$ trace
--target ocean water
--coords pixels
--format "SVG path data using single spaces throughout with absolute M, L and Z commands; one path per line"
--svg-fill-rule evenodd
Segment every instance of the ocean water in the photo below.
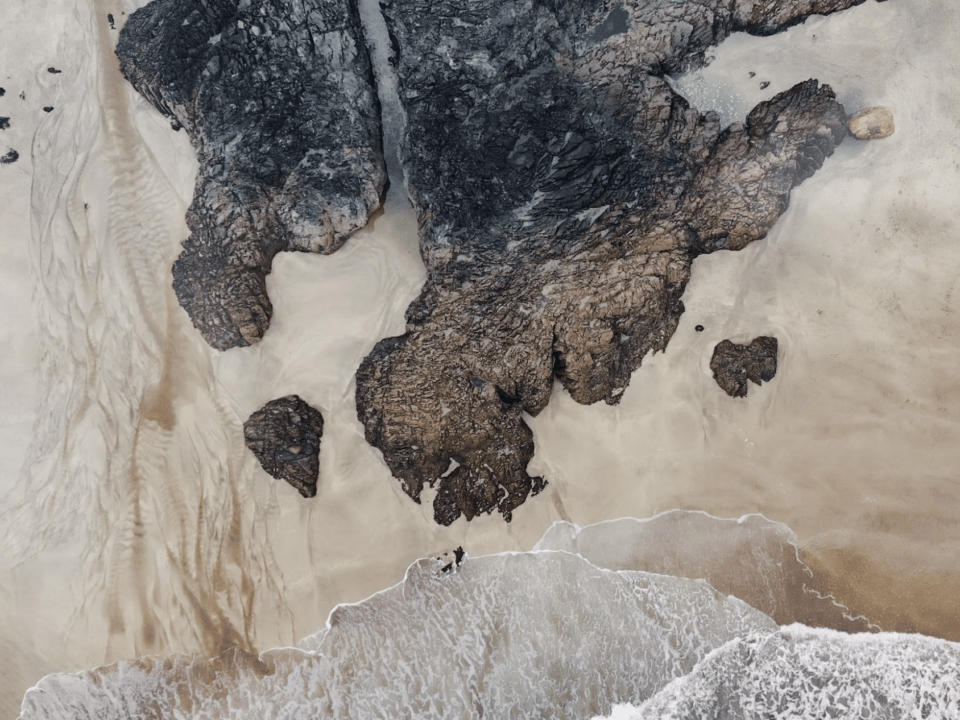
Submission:
M 144 0 L 79 2 L 9 0 L 0 7 L 0 113 L 14 122 L 0 141 L 19 148 L 21 161 L 0 169 L 1 294 L 7 304 L 0 411 L 0 717 L 469 717 L 590 716 L 691 717 L 956 717 L 960 597 L 960 402 L 957 364 L 960 154 L 960 10 L 952 0 L 868 2 L 770 38 L 730 37 L 705 70 L 671 80 L 695 105 L 735 122 L 756 103 L 810 76 L 831 83 L 848 110 L 879 103 L 892 108 L 899 129 L 888 141 L 845 142 L 819 173 L 794 191 L 788 211 L 768 238 L 739 253 L 722 252 L 696 260 L 680 326 L 665 353 L 645 359 L 618 407 L 576 405 L 560 387 L 532 426 L 538 450 L 530 469 L 551 483 L 507 524 L 487 517 L 442 528 L 432 523 L 429 492 L 422 507 L 411 503 L 363 437 L 353 402 L 355 367 L 379 338 L 403 332 L 403 311 L 423 282 L 416 223 L 395 164 L 385 210 L 332 257 L 281 254 L 268 281 L 276 316 L 260 345 L 218 354 L 204 345 L 171 294 L 169 269 L 187 232 L 183 220 L 197 168 L 190 144 L 125 84 L 117 70 L 107 13 L 121 23 Z M 294 391 L 322 410 L 326 419 L 318 497 L 309 502 L 264 474 L 242 444 L 241 422 L 264 402 Z M 723 396 L 706 369 L 715 342 L 773 333 L 781 340 L 779 376 L 740 402 Z M 387 101 L 389 148 L 404 119 Z M 457 572 L 441 572 L 458 545 L 469 555 Z M 389 99 L 392 85 L 381 56 L 381 92 Z
M 792 625 L 773 634 L 734 640 L 709 655 L 691 674 L 674 681 L 639 707 L 619 707 L 613 717 L 624 718 L 686 719 L 720 717 L 736 720 L 761 717 L 782 720 L 789 718 L 952 718 L 960 715 L 960 644 L 937 641 L 923 636 L 888 634 L 866 636 L 845 634 Z
M 403 582 L 359 603 L 335 608 L 325 629 L 290 647 L 254 655 L 231 649 L 215 659 L 182 656 L 128 661 L 84 673 L 49 675 L 25 695 L 21 719 L 61 719 L 308 717 L 475 718 L 588 717 L 645 718 L 953 718 L 960 710 L 960 644 L 924 636 L 883 633 L 847 633 L 795 625 L 780 626 L 764 613 L 700 580 L 634 570 L 603 570 L 572 551 L 541 550 L 464 559 L 460 566 L 442 557 L 421 560 L 409 568 Z M 652 540 L 647 528 L 654 522 L 623 520 L 581 529 L 568 524 L 551 527 L 541 546 L 577 534 L 598 547 L 639 547 Z M 733 523 L 696 514 L 671 514 L 670 521 L 713 525 L 721 542 Z M 741 559 L 737 551 L 717 548 L 709 561 L 715 571 Z M 687 565 L 699 561 L 695 548 L 679 546 L 674 559 Z M 754 518 L 744 521 L 783 532 L 773 524 Z M 752 579 L 740 583 L 749 593 Z

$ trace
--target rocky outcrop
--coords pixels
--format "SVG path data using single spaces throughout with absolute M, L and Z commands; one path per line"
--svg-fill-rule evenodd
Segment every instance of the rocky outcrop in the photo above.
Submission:
M 710 364 L 711 370 L 718 385 L 731 397 L 746 397 L 748 390 L 748 380 L 757 385 L 772 380 L 777 370 L 777 361 L 778 341 L 775 337 L 761 336 L 756 338 L 748 345 L 735 344 L 729 340 L 723 340 L 715 348 Z
M 0 157 L 0 164 L 11 164 L 15 162 L 19 159 L 19 154 L 16 150 L 12 149 L 8 149 L 8 152 L 1 156 Z
M 672 90 L 664 76 L 703 64 L 706 49 L 736 30 L 770 35 L 815 13 L 840 10 L 863 0 L 785 0 L 775 3 L 692 0 L 670 3 L 530 0 L 389 0 L 382 5 L 395 47 L 401 99 L 409 119 L 400 151 L 410 195 L 419 214 L 421 251 L 429 276 L 421 294 L 408 310 L 406 334 L 379 342 L 357 374 L 357 407 L 368 441 L 377 447 L 408 495 L 418 502 L 425 484 L 435 485 L 434 518 L 443 525 L 497 510 L 509 521 L 513 510 L 545 485 L 525 470 L 534 453 L 533 434 L 523 419 L 547 406 L 555 379 L 580 403 L 617 402 L 645 355 L 665 348 L 684 309 L 680 300 L 696 255 L 722 249 L 737 250 L 764 236 L 787 207 L 790 189 L 814 173 L 846 134 L 846 115 L 829 87 L 808 80 L 754 108 L 745 123 L 722 129 L 715 114 L 702 115 Z
M 878 106 L 864 109 L 849 119 L 848 126 L 850 132 L 859 139 L 881 139 L 891 136 L 895 131 L 894 115 L 887 108 Z
M 256 343 L 268 327 L 272 310 L 264 282 L 276 253 L 288 249 L 332 254 L 379 206 L 386 181 L 377 96 L 355 0 L 156 0 L 131 14 L 121 33 L 117 49 L 123 75 L 176 127 L 185 128 L 198 155 L 199 172 L 187 219 L 191 233 L 173 270 L 177 298 L 207 342 L 219 350 Z
M 296 395 L 289 395 L 269 402 L 252 414 L 244 424 L 244 436 L 247 447 L 251 450 L 265 471 L 273 477 L 287 482 L 299 491 L 304 498 L 316 496 L 319 473 L 319 455 L 323 426 L 322 414 Z

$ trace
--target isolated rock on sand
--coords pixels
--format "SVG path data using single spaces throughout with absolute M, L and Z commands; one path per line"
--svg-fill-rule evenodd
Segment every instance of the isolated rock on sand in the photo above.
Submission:
M 246 444 L 256 457 L 265 471 L 275 478 L 284 480 L 296 488 L 304 498 L 315 497 L 319 472 L 319 455 L 323 426 L 322 414 L 296 395 L 291 395 L 269 402 L 251 415 L 244 425 L 244 435 Z
M 630 0 L 614 7 L 605 2 L 558 3 L 511 0 L 448 0 L 440 13 L 429 0 L 392 0 L 382 5 L 396 50 L 395 62 L 408 121 L 400 151 L 410 195 L 419 215 L 421 251 L 429 275 L 421 294 L 408 309 L 406 334 L 380 342 L 363 362 L 357 376 L 357 408 L 369 442 L 379 449 L 406 493 L 418 502 L 425 483 L 437 486 L 433 517 L 441 524 L 498 510 L 509 522 L 513 510 L 545 485 L 525 470 L 534 453 L 533 435 L 522 414 L 537 415 L 547 404 L 556 378 L 578 403 L 617 403 L 645 354 L 665 349 L 683 311 L 681 299 L 695 256 L 721 249 L 737 250 L 765 236 L 788 204 L 790 189 L 812 175 L 846 135 L 846 116 L 830 88 L 809 79 L 757 106 L 744 123 L 723 130 L 716 114 L 702 115 L 672 90 L 664 75 L 703 65 L 706 50 L 737 29 L 763 35 L 775 33 L 814 12 L 825 13 L 859 4 L 860 0 L 788 0 L 777 3 L 732 3 L 727 0 L 662 3 Z
M 19 154 L 16 150 L 10 149 L 0 158 L 0 164 L 10 164 L 16 162 L 19 158 Z
M 175 289 L 179 300 L 206 341 L 219 350 L 257 343 L 269 325 L 272 309 L 264 281 L 276 253 L 287 249 L 331 254 L 378 209 L 386 180 L 377 95 L 355 0 L 156 0 L 131 14 L 120 35 L 117 51 L 124 76 L 162 113 L 186 130 L 197 153 L 200 169 L 187 221 L 192 233 L 173 269 Z
M 894 116 L 888 108 L 878 106 L 864 109 L 849 119 L 848 127 L 852 135 L 860 139 L 881 139 L 891 136 L 895 131 Z
M 735 344 L 729 340 L 723 340 L 715 347 L 710 366 L 717 384 L 731 397 L 746 397 L 748 390 L 748 380 L 758 385 L 771 380 L 776 375 L 778 342 L 775 337 L 761 336 L 756 338 L 748 345 Z

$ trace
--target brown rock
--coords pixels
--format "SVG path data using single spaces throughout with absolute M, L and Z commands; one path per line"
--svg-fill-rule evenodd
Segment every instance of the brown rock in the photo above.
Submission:
M 725 339 L 715 347 L 710 367 L 718 384 L 730 397 L 746 397 L 748 389 L 748 380 L 760 385 L 762 381 L 769 381 L 776 375 L 778 342 L 776 338 L 763 336 L 755 338 L 749 345 L 739 345 Z
M 304 498 L 315 497 L 319 471 L 319 453 L 323 427 L 322 414 L 296 395 L 290 395 L 267 403 L 244 423 L 244 436 L 247 447 L 254 453 L 264 470 L 273 477 L 286 481 L 299 491 Z
M 394 0 L 381 3 L 396 53 L 394 60 L 407 119 L 400 153 L 408 188 L 420 221 L 420 246 L 428 277 L 421 294 L 407 310 L 406 334 L 379 342 L 357 372 L 357 411 L 368 441 L 377 448 L 406 493 L 418 503 L 425 485 L 435 486 L 434 519 L 443 525 L 497 511 L 509 522 L 515 508 L 544 487 L 544 481 L 527 473 L 535 442 L 524 416 L 536 416 L 548 403 L 556 379 L 578 403 L 617 403 L 645 355 L 666 349 L 684 309 L 681 300 L 695 256 L 719 250 L 738 250 L 764 237 L 788 205 L 791 189 L 815 173 L 846 135 L 846 114 L 830 88 L 808 79 L 758 105 L 743 122 L 724 129 L 715 113 L 701 114 L 672 90 L 664 75 L 703 65 L 707 49 L 738 29 L 766 36 L 798 22 L 813 12 L 828 12 L 857 4 L 857 0 L 786 0 L 776 3 L 732 3 L 726 0 L 668 3 L 629 0 L 610 10 L 602 3 L 529 3 L 516 0 L 447 0 L 441 13 L 430 0 Z

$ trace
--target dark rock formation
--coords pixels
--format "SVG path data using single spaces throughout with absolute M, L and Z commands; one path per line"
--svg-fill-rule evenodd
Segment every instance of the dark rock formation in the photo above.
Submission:
M 368 441 L 377 447 L 408 495 L 418 502 L 425 483 L 438 486 L 433 515 L 440 524 L 497 510 L 509 521 L 513 510 L 545 485 L 525 471 L 534 452 L 533 435 L 522 414 L 536 415 L 547 405 L 556 378 L 579 403 L 617 402 L 646 353 L 664 350 L 684 309 L 680 300 L 697 254 L 741 248 L 765 235 L 787 207 L 790 189 L 814 173 L 846 134 L 846 115 L 829 87 L 808 80 L 755 107 L 745 123 L 722 129 L 715 114 L 702 115 L 672 90 L 664 76 L 702 65 L 706 50 L 736 30 L 770 35 L 815 13 L 845 9 L 864 0 L 787 0 L 759 3 L 722 0 L 583 2 L 508 0 L 389 0 L 382 5 L 395 47 L 401 99 L 409 117 L 400 151 L 412 200 L 419 214 L 421 251 L 429 275 L 421 295 L 408 309 L 406 334 L 379 342 L 357 372 L 357 407 Z
M 382 156 L 379 106 L 355 0 L 156 0 L 131 14 L 120 35 L 117 51 L 124 76 L 160 111 L 188 133 L 198 155 L 200 170 L 187 221 L 192 233 L 173 269 L 176 294 L 203 337 L 215 348 L 224 349 L 256 343 L 267 329 L 272 310 L 264 282 L 276 253 L 288 249 L 332 254 L 379 206 L 387 178 Z
M 49 113 L 53 111 L 55 107 L 51 106 L 45 106 L 44 105 L 43 110 L 45 113 Z
M 0 130 L 7 130 L 10 126 L 10 117 L 0 117 Z
M 715 348 L 710 364 L 715 380 L 726 393 L 732 397 L 746 397 L 748 390 L 748 380 L 758 385 L 771 380 L 776 375 L 778 342 L 776 338 L 764 336 L 756 337 L 749 345 L 740 345 L 727 340 L 721 341 Z
M 266 472 L 275 478 L 286 481 L 295 488 L 306 498 L 315 497 L 319 471 L 319 454 L 324 421 L 320 412 L 294 394 L 269 402 L 251 415 L 244 425 L 244 435 L 246 444 L 256 457 Z
M 0 87 L 0 97 L 4 96 L 6 92 L 4 88 Z
M 19 153 L 15 150 L 9 149 L 7 153 L 0 157 L 0 164 L 10 164 L 16 162 L 19 158 Z

